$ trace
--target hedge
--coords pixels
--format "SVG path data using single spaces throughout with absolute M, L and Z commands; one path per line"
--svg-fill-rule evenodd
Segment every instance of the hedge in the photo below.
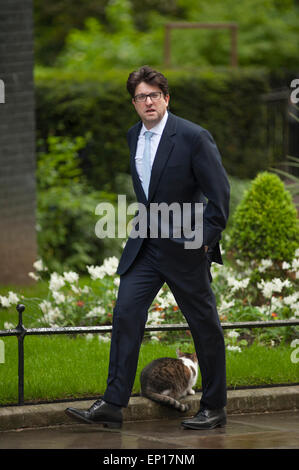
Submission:
M 128 128 L 138 120 L 126 88 L 126 81 L 130 71 L 110 70 L 99 76 L 79 72 L 75 76 L 52 69 L 47 70 L 37 71 L 35 79 L 37 136 L 44 150 L 48 135 L 83 136 L 90 132 L 88 146 L 81 152 L 82 166 L 91 184 L 98 189 L 117 191 L 115 176 L 119 173 L 129 171 L 129 161 L 126 135 Z M 252 178 L 260 171 L 268 167 L 266 140 L 266 110 L 261 96 L 269 90 L 267 71 L 262 70 L 240 69 L 205 69 L 185 71 L 162 70 L 168 78 L 170 87 L 170 109 L 173 113 L 197 123 L 208 129 L 214 137 L 222 155 L 224 166 L 229 174 L 241 178 Z

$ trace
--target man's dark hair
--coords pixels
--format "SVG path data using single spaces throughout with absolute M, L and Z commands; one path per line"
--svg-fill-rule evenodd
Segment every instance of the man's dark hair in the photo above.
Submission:
M 158 86 L 161 90 L 165 96 L 169 94 L 168 86 L 168 82 L 165 76 L 161 73 L 154 70 L 148 66 L 144 66 L 133 72 L 129 76 L 127 82 L 127 90 L 134 99 L 135 94 L 135 90 L 138 85 L 142 82 L 152 85 Z

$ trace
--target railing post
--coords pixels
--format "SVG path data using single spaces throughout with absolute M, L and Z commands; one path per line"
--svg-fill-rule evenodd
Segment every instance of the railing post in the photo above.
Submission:
M 16 308 L 18 312 L 19 316 L 19 321 L 16 329 L 18 332 L 17 338 L 18 336 L 18 405 L 24 405 L 24 341 L 26 330 L 23 325 L 22 315 L 25 309 L 25 306 L 19 303 Z

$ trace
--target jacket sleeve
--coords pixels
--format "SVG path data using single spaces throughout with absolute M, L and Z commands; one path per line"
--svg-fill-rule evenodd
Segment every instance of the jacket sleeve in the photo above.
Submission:
M 203 222 L 203 245 L 212 246 L 221 238 L 221 233 L 225 228 L 229 214 L 229 208 L 230 188 L 228 178 L 221 161 L 221 157 L 215 142 L 212 136 L 207 130 L 202 129 L 196 137 L 194 143 L 194 148 L 192 154 L 192 164 L 195 177 L 203 194 L 207 198 L 208 202 L 204 211 Z

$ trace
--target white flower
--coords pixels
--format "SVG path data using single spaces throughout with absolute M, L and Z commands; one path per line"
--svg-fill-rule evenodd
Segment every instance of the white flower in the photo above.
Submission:
M 151 336 L 151 340 L 154 341 L 158 341 L 159 342 L 160 341 L 158 337 L 154 334 L 152 335 Z
M 85 339 L 88 341 L 92 340 L 94 336 L 92 333 L 89 333 L 85 335 Z
M 272 279 L 273 287 L 274 292 L 282 292 L 280 291 L 284 288 L 282 287 L 291 287 L 291 284 L 289 280 L 287 278 L 285 281 L 281 281 L 281 279 L 277 278 Z
M 35 271 L 47 271 L 48 269 L 45 265 L 44 267 L 43 261 L 40 259 L 38 260 L 37 261 L 33 263 L 33 267 L 37 270 Z
M 10 291 L 9 292 L 8 299 L 11 305 L 12 304 L 17 304 L 19 301 L 19 297 L 14 292 Z
M 292 265 L 292 271 L 297 271 L 299 268 L 299 258 L 295 258 L 294 260 L 293 258 Z
M 104 260 L 104 262 L 102 266 L 87 266 L 87 269 L 92 279 L 92 280 L 101 279 L 106 275 L 112 276 L 117 273 L 116 272 L 118 265 L 118 259 L 114 256 Z
M 9 298 L 8 298 L 4 296 L 0 296 L 0 301 L 2 306 L 5 307 L 10 307 L 11 304 L 10 303 Z
M 111 340 L 110 336 L 103 335 L 99 334 L 98 337 L 100 343 L 103 342 L 107 342 L 111 341 Z
M 260 266 L 258 267 L 258 271 L 261 272 L 263 272 L 268 268 L 272 266 L 272 260 L 268 259 L 262 259 L 260 262 Z
M 65 295 L 62 293 L 56 291 L 52 291 L 54 292 L 52 293 L 55 301 L 57 304 L 64 303 L 65 301 Z
M 236 280 L 233 276 L 228 275 L 227 278 L 227 282 L 229 286 L 233 286 L 235 284 Z
M 291 306 L 292 304 L 296 303 L 297 300 L 299 296 L 299 292 L 295 292 L 294 294 L 287 296 L 283 298 L 283 302 L 287 305 Z
M 13 329 L 15 328 L 15 324 L 14 326 L 13 324 L 8 322 L 4 322 L 4 329 Z
M 290 281 L 288 279 L 282 282 L 280 278 L 275 278 L 271 281 L 266 281 L 262 280 L 261 283 L 258 283 L 258 287 L 262 290 L 264 297 L 268 298 L 272 297 L 273 292 L 281 292 L 284 287 L 290 287 L 291 285 Z
M 105 273 L 102 267 L 98 266 L 87 266 L 87 269 L 90 275 L 92 280 L 101 279 L 105 276 Z
M 267 315 L 269 317 L 271 314 L 271 310 L 269 306 L 265 305 L 261 306 L 263 307 L 259 307 L 260 312 L 264 315 Z
M 166 294 L 162 287 L 155 298 L 155 303 L 157 302 L 162 309 L 165 309 L 171 306 L 177 306 L 176 300 L 175 299 L 171 291 L 166 291 Z
M 79 279 L 79 275 L 75 272 L 70 271 L 68 272 L 64 272 L 63 275 L 64 279 L 68 282 L 70 283 L 77 282 Z
M 46 314 L 52 306 L 52 304 L 48 301 L 45 300 L 39 304 L 39 306 L 44 314 Z
M 166 295 L 166 299 L 169 304 L 169 305 L 174 306 L 178 305 L 177 304 L 175 299 L 172 293 L 173 292 L 168 291 Z
M 269 306 L 267 305 L 263 305 L 255 308 L 263 315 L 266 314 L 266 315 L 270 315 L 270 313 Z
M 52 292 L 58 290 L 65 285 L 65 281 L 64 278 L 55 272 L 51 274 L 51 276 L 49 284 L 49 288 Z
M 263 279 L 262 282 L 261 282 L 257 284 L 260 289 L 261 289 L 264 296 L 264 297 L 269 298 L 272 296 L 273 289 L 272 287 L 272 283 L 270 282 L 265 282 Z
M 103 307 L 99 306 L 94 308 L 87 314 L 86 313 L 86 318 L 92 318 L 101 315 L 105 314 L 105 309 Z
M 92 311 L 91 311 L 85 315 L 87 319 L 88 318 L 92 318 L 98 316 Z
M 80 288 L 77 287 L 73 284 L 71 284 L 71 289 L 75 294 L 79 294 L 80 292 Z
M 297 248 L 295 252 L 295 258 L 299 258 L 299 248 Z
M 241 348 L 239 346 L 235 346 L 229 345 L 227 346 L 227 350 L 237 352 L 241 352 Z
M 89 293 L 90 292 L 90 288 L 88 286 L 84 286 L 82 290 L 82 293 Z
M 113 280 L 114 285 L 118 287 L 120 284 L 120 279 L 121 278 L 117 277 Z
M 237 331 L 233 330 L 231 330 L 228 334 L 229 337 L 233 338 L 237 338 L 239 335 L 239 333 Z
M 160 311 L 154 310 L 152 311 L 150 311 L 148 315 L 148 322 L 158 323 L 159 323 L 164 320 L 161 318 L 161 314 Z
M 163 297 L 164 292 L 163 288 L 161 288 L 156 296 L 157 303 L 158 302 L 160 302 Z
M 237 259 L 236 260 L 236 264 L 238 264 L 240 266 L 244 266 L 245 262 L 244 264 L 244 261 Z
M 282 269 L 286 270 L 290 269 L 291 266 L 290 263 L 288 263 L 284 261 L 282 264 Z
M 283 299 L 281 299 L 277 297 L 272 297 L 271 304 L 271 309 L 277 310 L 278 309 L 283 308 L 284 304 L 283 306 Z
M 30 272 L 28 274 L 29 278 L 30 277 L 36 281 L 37 281 L 41 278 L 35 274 L 36 273 Z
M 105 271 L 106 274 L 111 276 L 115 274 L 118 266 L 118 258 L 114 256 L 104 260 L 103 267 Z
M 219 308 L 219 312 L 222 312 L 229 309 L 234 306 L 235 301 L 233 300 L 229 301 L 223 300 L 222 299 L 221 304 Z
M 170 305 L 169 301 L 167 297 L 164 298 L 160 298 L 158 303 L 159 303 L 160 308 L 165 309 L 166 309 L 171 306 Z
M 63 319 L 63 316 L 61 312 L 58 307 L 53 308 L 55 309 L 50 309 L 44 316 L 44 320 L 52 326 L 54 326 L 56 327 L 55 321 L 58 319 Z
M 250 278 L 245 278 L 241 280 L 238 280 L 234 278 L 230 277 L 229 278 L 229 285 L 232 287 L 231 292 L 234 292 L 240 289 L 244 289 L 247 287 L 250 280 Z

